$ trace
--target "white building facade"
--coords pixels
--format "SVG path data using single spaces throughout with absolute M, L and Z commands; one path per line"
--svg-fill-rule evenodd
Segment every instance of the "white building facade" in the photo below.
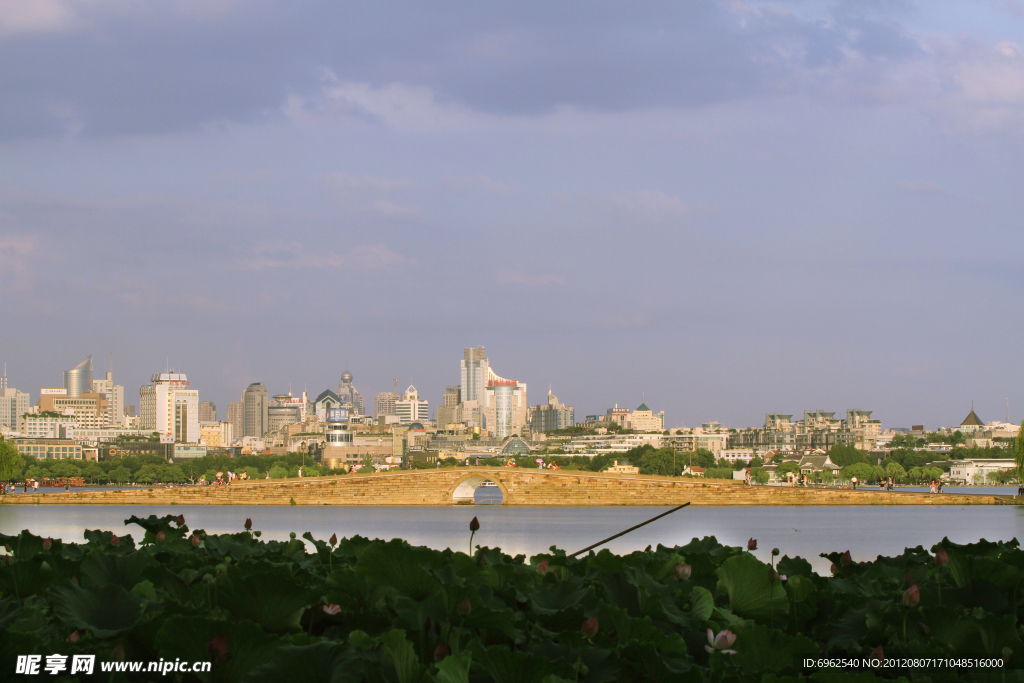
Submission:
M 141 428 L 157 432 L 165 439 L 180 443 L 198 443 L 201 437 L 198 416 L 198 391 L 190 389 L 186 375 L 182 373 L 160 373 L 152 375 L 152 384 L 140 388 Z

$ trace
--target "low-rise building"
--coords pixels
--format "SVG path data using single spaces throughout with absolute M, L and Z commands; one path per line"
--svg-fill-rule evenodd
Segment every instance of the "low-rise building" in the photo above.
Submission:
M 959 483 L 969 485 L 977 485 L 991 483 L 990 479 L 991 475 L 1001 472 L 1014 469 L 1016 462 L 1012 459 L 982 459 L 956 460 L 950 461 L 950 470 L 943 478 L 952 483 Z
M 76 442 L 64 439 L 43 438 L 39 439 L 25 438 L 18 438 L 13 441 L 19 453 L 39 459 L 82 459 L 82 446 Z

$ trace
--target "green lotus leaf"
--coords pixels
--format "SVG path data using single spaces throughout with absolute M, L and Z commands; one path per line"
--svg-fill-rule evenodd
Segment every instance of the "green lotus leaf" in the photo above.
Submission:
M 142 615 L 142 598 L 129 592 L 119 585 L 110 584 L 99 588 L 85 589 L 74 585 L 62 586 L 52 589 L 49 596 L 55 612 L 71 630 L 89 629 L 100 639 L 118 634 L 134 626 Z
M 725 560 L 716 572 L 719 579 L 717 590 L 728 594 L 731 611 L 741 616 L 762 620 L 782 619 L 789 613 L 789 605 L 784 587 L 779 580 L 771 581 L 770 576 L 771 566 L 759 561 L 751 553 L 742 553 Z

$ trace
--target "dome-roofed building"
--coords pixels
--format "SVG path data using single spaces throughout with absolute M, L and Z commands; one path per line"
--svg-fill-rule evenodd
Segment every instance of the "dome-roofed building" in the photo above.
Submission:
M 529 455 L 531 451 L 530 445 L 523 439 L 517 436 L 513 436 L 506 439 L 503 443 L 500 452 L 503 455 Z

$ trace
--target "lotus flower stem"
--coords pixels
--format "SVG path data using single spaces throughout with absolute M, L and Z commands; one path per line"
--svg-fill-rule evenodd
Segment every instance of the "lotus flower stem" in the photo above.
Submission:
M 687 502 L 668 511 L 660 514 L 648 520 L 607 538 L 569 555 L 566 557 L 575 557 L 590 550 L 626 534 L 683 508 L 691 504 Z

